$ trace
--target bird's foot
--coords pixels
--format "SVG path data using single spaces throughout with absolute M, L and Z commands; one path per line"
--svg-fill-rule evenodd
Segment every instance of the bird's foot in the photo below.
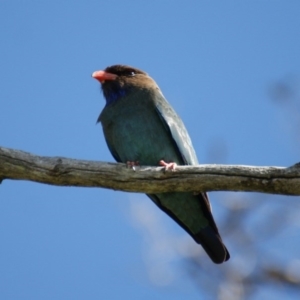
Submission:
M 159 163 L 159 165 L 164 166 L 166 171 L 168 170 L 175 171 L 175 170 L 177 166 L 177 164 L 175 162 L 167 163 L 163 160 L 160 160 Z
M 139 161 L 127 161 L 126 164 L 127 168 L 130 168 L 134 170 L 135 171 L 136 170 L 135 167 L 138 166 L 139 166 Z

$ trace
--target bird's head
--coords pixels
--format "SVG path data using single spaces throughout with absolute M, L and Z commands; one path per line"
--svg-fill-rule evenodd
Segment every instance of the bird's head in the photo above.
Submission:
M 107 104 L 113 103 L 120 98 L 125 96 L 132 92 L 143 89 L 158 88 L 156 84 L 152 78 L 146 73 L 136 68 L 124 65 L 115 65 L 108 67 L 104 70 L 99 71 L 95 71 L 92 75 L 92 77 L 98 80 L 101 84 L 103 93 L 106 100 Z

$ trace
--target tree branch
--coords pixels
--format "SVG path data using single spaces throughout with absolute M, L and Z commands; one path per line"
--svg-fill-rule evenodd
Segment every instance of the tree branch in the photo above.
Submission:
M 98 187 L 131 192 L 153 193 L 175 191 L 181 192 L 186 191 L 246 191 L 288 195 L 300 195 L 300 163 L 288 168 L 278 167 L 263 167 L 228 165 L 209 165 L 187 166 L 178 166 L 175 172 L 167 171 L 166 173 L 162 167 L 136 167 L 135 170 L 127 168 L 125 164 L 120 164 L 71 159 L 59 157 L 45 157 L 33 155 L 26 152 L 0 147 L 0 182 L 5 179 L 18 180 L 26 180 L 60 186 Z

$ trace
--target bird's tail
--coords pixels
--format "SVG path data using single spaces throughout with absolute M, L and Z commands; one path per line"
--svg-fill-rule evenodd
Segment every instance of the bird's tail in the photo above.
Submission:
M 193 237 L 197 243 L 201 244 L 204 249 L 213 262 L 217 264 L 220 264 L 230 259 L 230 255 L 226 247 L 223 243 L 221 238 L 219 234 L 215 232 L 214 227 L 213 229 L 210 225 L 202 229 L 195 235 L 193 235 Z
M 219 264 L 229 260 L 230 256 L 229 252 L 223 242 L 216 225 L 212 215 L 211 208 L 208 197 L 206 193 L 202 193 L 198 195 L 202 208 L 202 210 L 209 224 L 205 227 L 201 229 L 197 234 L 193 234 L 192 236 L 197 243 L 201 244 L 204 249 L 214 263 Z

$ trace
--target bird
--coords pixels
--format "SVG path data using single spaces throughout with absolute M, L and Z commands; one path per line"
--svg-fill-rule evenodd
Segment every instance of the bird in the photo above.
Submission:
M 154 166 L 161 165 L 168 169 L 174 171 L 177 165 L 198 165 L 198 160 L 190 138 L 184 123 L 166 99 L 155 81 L 145 72 L 137 68 L 126 65 L 117 64 L 92 73 L 92 77 L 100 82 L 106 103 L 96 122 L 101 124 L 107 145 L 112 155 L 117 162 L 126 163 L 133 167 L 135 165 Z M 206 193 L 180 192 L 167 192 L 163 193 L 146 194 L 150 199 L 163 211 L 182 227 L 196 242 L 202 246 L 212 261 L 218 265 L 230 259 L 230 255 L 222 240 L 213 217 L 209 199 Z

